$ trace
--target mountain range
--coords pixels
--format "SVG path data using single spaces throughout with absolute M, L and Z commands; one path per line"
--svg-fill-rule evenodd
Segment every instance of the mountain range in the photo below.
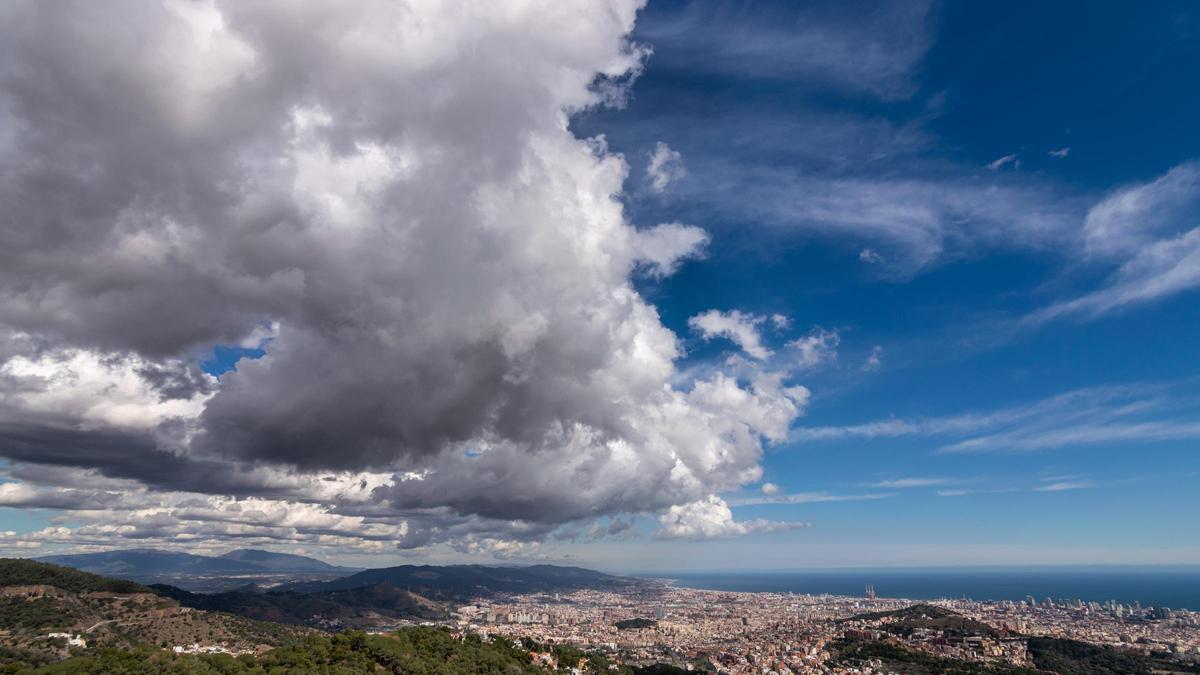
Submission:
M 201 592 L 222 591 L 257 592 L 325 593 L 385 584 L 429 594 L 436 597 L 459 598 L 484 593 L 525 593 L 625 587 L 638 581 L 583 568 L 552 565 L 509 566 L 461 565 L 406 565 L 366 570 L 332 565 L 311 557 L 251 549 L 238 549 L 219 556 L 207 556 L 151 549 L 132 549 L 105 552 L 41 557 L 37 561 L 69 567 L 95 574 L 146 583 L 164 584 Z
M 222 590 L 251 583 L 277 584 L 283 582 L 329 580 L 357 572 L 359 568 L 339 567 L 310 557 L 252 549 L 237 549 L 219 556 L 207 556 L 152 549 L 132 549 L 105 552 L 41 557 L 37 561 L 65 566 L 96 574 L 146 583 L 167 583 L 199 591 Z
M 364 570 L 335 580 L 284 584 L 272 590 L 278 592 L 288 591 L 306 593 L 340 591 L 386 583 L 399 588 L 419 589 L 421 593 L 450 598 L 465 598 L 475 595 L 493 593 L 529 593 L 626 587 L 643 582 L 583 568 L 551 565 L 537 565 L 516 567 L 471 565 L 429 566 L 402 565 L 393 567 Z
M 322 628 L 377 628 L 393 625 L 399 620 L 439 620 L 449 617 L 452 604 L 499 593 L 535 593 L 568 592 L 581 589 L 617 589 L 643 583 L 637 580 L 615 576 L 581 568 L 546 565 L 511 567 L 472 565 L 438 566 L 406 566 L 366 570 L 333 581 L 289 583 L 266 589 L 251 585 L 215 593 L 193 593 L 168 585 L 154 584 L 155 592 L 195 609 L 225 612 L 253 619 Z
M 335 566 L 309 557 L 242 548 L 216 557 L 147 549 L 43 557 L 40 562 L 66 566 L 88 572 L 152 585 L 152 592 L 189 608 L 234 614 L 252 619 L 319 628 L 376 628 L 395 625 L 398 620 L 439 620 L 448 617 L 451 603 L 494 594 L 570 592 L 581 589 L 623 589 L 646 582 L 576 567 L 548 565 L 516 566 L 456 565 L 445 566 L 409 565 L 363 570 Z
M 345 590 L 308 593 L 284 592 L 267 592 L 252 586 L 215 593 L 192 593 L 172 586 L 155 584 L 152 590 L 189 608 L 232 614 L 256 620 L 326 629 L 358 628 L 373 629 L 394 625 L 401 620 L 444 620 L 450 616 L 447 603 L 437 602 L 418 594 L 384 583 Z

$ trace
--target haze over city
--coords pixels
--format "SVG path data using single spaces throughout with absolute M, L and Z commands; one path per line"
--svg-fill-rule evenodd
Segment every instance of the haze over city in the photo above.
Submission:
M 214 556 L 243 547 L 306 555 L 350 567 L 458 563 L 564 563 L 615 572 L 1001 565 L 1196 565 L 1200 420 L 1200 133 L 1200 7 L 1192 3 L 643 2 L 167 2 L 2 2 L 0 19 L 0 555 L 25 558 L 145 547 Z

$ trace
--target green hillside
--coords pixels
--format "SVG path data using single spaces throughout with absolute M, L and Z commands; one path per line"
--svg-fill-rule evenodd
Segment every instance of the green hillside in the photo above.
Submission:
M 74 593 L 100 592 L 121 593 L 153 593 L 151 589 L 133 582 L 108 578 L 66 567 L 24 559 L 0 558 L 0 587 L 44 585 L 51 586 Z
M 1062 675 L 1130 675 L 1142 673 L 1200 673 L 1200 665 L 1186 664 L 1139 654 L 1122 652 L 1111 648 L 1093 645 L 1074 640 L 1046 637 L 1030 637 L 1027 642 L 1030 656 L 1038 668 Z
M 290 674 L 356 675 L 388 672 L 418 675 L 516 675 L 567 672 L 584 660 L 586 672 L 620 675 L 671 675 L 688 672 L 668 665 L 638 668 L 613 664 L 605 659 L 587 655 L 568 647 L 548 647 L 499 638 L 488 641 L 472 636 L 459 639 L 445 629 L 413 627 L 388 635 L 373 635 L 352 631 L 329 636 L 313 634 L 290 646 L 275 649 L 259 656 L 183 655 L 146 647 L 130 650 L 108 649 L 40 667 L 0 666 L 0 673 L 25 673 L 41 675 L 118 675 L 139 673 L 222 674 Z M 552 654 L 552 661 L 535 663 L 531 655 L 534 650 Z
M 882 663 L 880 672 L 893 672 L 908 675 L 1038 675 L 1044 671 L 1005 664 L 971 662 L 937 656 L 889 642 L 859 640 L 844 638 L 832 642 L 828 647 L 834 655 L 828 665 L 843 668 L 861 668 L 874 661 Z
M 1067 639 L 1029 636 L 1024 638 L 1033 669 L 997 663 L 968 662 L 933 655 L 913 648 L 892 637 L 881 640 L 840 639 L 829 645 L 835 656 L 831 664 L 854 668 L 872 661 L 880 661 L 885 668 L 911 675 L 931 675 L 967 673 L 1014 675 L 1021 673 L 1054 673 L 1058 675 L 1130 675 L 1146 673 L 1185 673 L 1200 672 L 1200 665 L 1172 661 L 1168 659 L 1138 654 Z M 919 603 L 895 610 L 867 613 L 840 620 L 842 624 L 865 623 L 878 630 L 902 638 L 909 638 L 919 631 L 931 630 L 951 639 L 975 636 L 998 637 L 1003 633 L 989 625 L 963 616 L 949 609 L 923 603 Z
M 936 630 L 947 636 L 965 637 L 974 636 L 998 637 L 1001 632 L 988 624 L 964 617 L 954 611 L 933 605 L 919 603 L 896 610 L 860 614 L 842 621 L 843 623 L 853 621 L 881 622 L 878 627 L 882 630 L 896 635 L 907 636 L 920 629 Z M 892 621 L 883 622 L 886 618 Z
M 219 645 L 233 649 L 259 652 L 296 641 L 305 631 L 291 626 L 262 622 L 218 612 L 195 611 L 134 582 L 109 579 L 77 570 L 33 561 L 0 559 L 0 657 L 1 671 L 23 672 L 37 666 L 58 662 L 82 652 L 98 652 L 109 649 L 130 649 L 146 644 L 163 650 L 179 645 Z M 50 634 L 66 634 L 78 642 L 73 645 L 65 638 Z
M 305 593 L 247 591 L 243 590 L 209 594 L 191 593 L 171 586 L 154 585 L 154 591 L 190 608 L 231 613 L 257 620 L 330 629 L 367 629 L 395 625 L 397 619 L 438 620 L 448 618 L 449 612 L 445 605 L 384 583 L 372 586 L 336 591 Z

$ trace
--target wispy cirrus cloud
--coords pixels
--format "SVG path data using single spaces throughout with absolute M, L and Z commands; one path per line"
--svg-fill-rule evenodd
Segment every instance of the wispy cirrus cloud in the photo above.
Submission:
M 866 484 L 869 487 L 882 488 L 886 489 L 895 488 L 910 488 L 940 485 L 947 483 L 950 479 L 942 478 L 920 477 L 912 477 L 908 478 L 883 480 L 872 483 Z
M 836 427 L 798 427 L 791 432 L 790 440 L 800 443 L 812 443 L 851 438 L 869 439 L 913 436 L 946 439 L 935 450 L 941 453 L 959 453 L 1004 451 L 1023 452 L 1102 443 L 1167 441 L 1200 438 L 1200 423 L 1192 422 L 1192 416 L 1200 411 L 1200 401 L 1192 390 L 1195 382 L 1186 381 L 1172 384 L 1143 384 L 1079 389 L 1028 404 L 982 412 L 968 412 L 950 416 L 912 419 L 892 418 Z
M 732 498 L 726 501 L 731 506 L 743 506 L 781 504 L 798 504 L 874 500 L 884 499 L 895 497 L 897 493 L 832 494 L 825 492 L 803 492 L 788 494 L 756 495 Z
M 1027 324 L 1041 324 L 1057 318 L 1073 315 L 1094 318 L 1116 311 L 1166 298 L 1200 286 L 1200 227 L 1173 238 L 1161 240 L 1145 245 L 1124 262 L 1101 288 L 1078 297 L 1056 303 L 1031 314 L 1023 321 Z
M 933 3 L 888 2 L 867 4 L 798 5 L 794 3 L 755 5 L 755 11 L 711 2 L 692 2 L 678 7 L 648 8 L 636 36 L 656 48 L 651 67 L 671 77 L 672 85 L 727 76 L 738 82 L 785 79 L 795 94 L 776 105 L 723 100 L 717 120 L 706 106 L 678 106 L 675 98 L 654 101 L 653 114 L 623 129 L 642 153 L 657 155 L 664 139 L 688 157 L 689 179 L 669 196 L 670 207 L 712 224 L 750 222 L 766 230 L 761 236 L 815 239 L 851 250 L 881 278 L 903 281 L 948 261 L 977 254 L 982 248 L 1045 252 L 1056 255 L 1075 239 L 1092 197 L 1038 178 L 991 170 L 1020 164 L 1015 153 L 985 165 L 954 162 L 938 156 L 938 140 L 928 129 L 944 108 L 945 93 L 920 89 L 917 74 L 933 39 Z M 914 104 L 881 113 L 876 103 L 910 99 Z M 813 104 L 809 94 L 823 93 L 822 104 Z
M 1091 488 L 1096 485 L 1090 481 L 1056 481 L 1033 488 L 1035 491 L 1044 492 L 1056 492 Z
M 942 92 L 922 91 L 915 76 L 932 40 L 930 4 L 884 4 L 867 9 L 773 8 L 752 12 L 700 2 L 650 15 L 640 28 L 647 43 L 662 45 L 656 66 L 681 77 L 729 76 L 734 72 L 745 78 L 787 78 L 806 92 L 834 92 L 835 103 L 812 106 L 802 95 L 788 101 L 786 115 L 768 107 L 731 106 L 718 122 L 666 105 L 636 132 L 647 153 L 665 136 L 687 152 L 692 169 L 687 187 L 674 196 L 673 206 L 714 222 L 752 222 L 769 231 L 765 236 L 815 239 L 857 255 L 880 278 L 901 282 L 952 261 L 999 251 L 1038 256 L 1056 263 L 1055 282 L 1088 277 L 1074 292 L 1058 290 L 1052 298 L 1027 298 L 1041 309 L 1015 308 L 1008 322 L 1030 329 L 1067 317 L 1093 318 L 1171 296 L 1200 285 L 1200 235 L 1189 215 L 1196 213 L 1195 162 L 1185 162 L 1155 180 L 1115 190 L 1107 196 L 1042 175 L 1017 173 L 1023 160 L 1037 161 L 1032 152 L 1010 152 L 987 162 L 966 164 L 938 156 L 938 141 L 930 129 L 945 103 Z M 898 112 L 869 112 L 854 103 L 863 99 L 881 101 L 909 99 L 920 104 Z M 1038 150 L 1044 162 L 1066 159 L 1070 146 Z M 825 63 L 826 56 L 837 54 L 837 64 Z M 901 39 L 895 27 L 908 26 Z
M 921 0 L 913 2 L 890 0 L 859 6 L 837 4 L 824 6 L 787 3 L 777 7 L 769 5 L 743 6 L 700 0 L 652 17 L 643 24 L 638 37 L 659 47 L 656 66 L 667 69 L 681 68 L 730 76 L 805 82 L 852 93 L 864 93 L 890 100 L 908 98 L 916 88 L 910 75 L 932 43 L 932 3 Z
M 799 427 L 793 430 L 791 438 L 797 441 L 817 441 L 847 438 L 874 438 L 919 435 L 927 436 L 962 435 L 1048 417 L 1065 420 L 1091 414 L 1121 402 L 1135 407 L 1149 405 L 1167 388 L 1163 385 L 1134 384 L 1122 386 L 1082 388 L 1026 404 L 1010 406 L 982 412 L 966 412 L 954 415 L 922 418 L 888 418 L 850 425 L 822 427 Z
M 1131 307 L 1160 300 L 1200 286 L 1200 162 L 1182 163 L 1151 181 L 1118 189 L 1088 209 L 1082 228 L 1083 256 L 1090 264 L 1116 266 L 1097 290 L 1054 303 L 1025 317 L 1024 324 L 1038 325 L 1058 318 L 1076 316 L 1090 319 Z
M 1020 169 L 1020 160 L 1017 154 L 1008 154 L 997 159 L 987 164 L 986 166 L 989 170 L 996 171 L 1010 164 L 1016 169 Z
M 767 227 L 775 237 L 789 234 L 869 245 L 857 254 L 887 278 L 902 280 L 980 248 L 1056 253 L 1075 240 L 1088 203 L 1081 197 L 1032 180 L 1013 176 L 980 178 L 967 169 L 949 176 L 931 171 L 922 177 L 921 160 L 913 157 L 901 175 L 879 175 L 876 167 L 886 159 L 863 163 L 857 171 L 844 169 L 830 174 L 795 166 L 747 165 L 734 159 L 698 157 L 695 178 L 679 198 L 705 204 L 711 213 L 725 219 L 747 219 Z M 734 186 L 720 191 L 717 185 Z
M 1200 438 L 1200 423 L 1183 422 L 1171 420 L 1162 420 L 1137 423 L 1113 423 L 1100 416 L 1090 422 L 1059 427 L 1049 424 L 1034 428 L 977 437 L 942 446 L 938 452 L 955 453 L 1002 451 L 1034 451 L 1072 446 L 1105 443 L 1167 441 Z
M 940 490 L 936 492 L 937 496 L 949 498 L 970 496 L 987 495 L 1008 494 L 1026 492 L 1055 492 L 1094 487 L 1094 484 L 1088 481 L 1068 482 L 1062 482 L 1050 483 L 1028 487 L 1002 487 Z

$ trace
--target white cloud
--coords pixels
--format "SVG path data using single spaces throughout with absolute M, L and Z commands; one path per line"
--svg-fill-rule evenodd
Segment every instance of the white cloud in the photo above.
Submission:
M 883 348 L 879 345 L 875 345 L 861 367 L 862 370 L 868 372 L 875 372 L 879 370 L 882 364 L 882 358 Z
M 92 544 L 142 546 L 152 541 L 155 545 L 217 543 L 230 539 L 280 544 L 312 543 L 343 548 L 379 549 L 382 543 L 389 549 L 409 535 L 408 524 L 402 520 L 390 523 L 373 521 L 362 516 L 338 514 L 328 505 L 267 498 L 243 498 L 151 491 L 130 482 L 115 490 L 41 487 L 23 483 L 0 484 L 0 504 L 21 508 L 49 508 L 67 510 L 61 520 L 81 525 L 70 527 L 55 526 L 25 535 L 13 535 L 0 541 L 0 548 L 22 541 L 45 540 L 47 544 L 76 547 Z
M 1012 164 L 1014 168 L 1019 169 L 1020 167 L 1020 161 L 1017 154 L 1010 154 L 999 158 L 987 164 L 986 167 L 990 170 L 995 171 L 1000 169 L 1006 165 Z
M 870 248 L 863 248 L 859 253 L 858 257 L 861 262 L 869 264 L 874 264 L 884 262 L 884 257 L 874 250 Z
M 683 261 L 703 257 L 705 248 L 709 242 L 709 235 L 701 228 L 675 223 L 667 223 L 636 232 L 634 246 L 637 258 L 645 264 L 651 276 L 661 278 L 672 275 Z
M 0 388 L 0 403 L 32 412 L 69 415 L 89 424 L 150 428 L 168 420 L 179 418 L 193 419 L 199 416 L 212 393 L 215 379 L 200 373 L 178 361 L 157 364 L 131 353 L 107 354 L 81 349 L 63 349 L 41 353 L 33 357 L 18 355 L 0 363 L 0 378 L 8 378 L 9 388 Z M 152 379 L 155 372 L 175 377 L 192 378 L 196 381 L 184 383 L 189 391 L 176 397 L 165 396 Z
M 648 157 L 646 172 L 652 191 L 662 193 L 674 182 L 679 180 L 686 176 L 687 172 L 680 153 L 670 148 L 666 143 L 657 142 Z
M 673 539 L 703 539 L 737 537 L 753 533 L 777 531 L 807 526 L 805 523 L 772 521 L 761 519 L 745 521 L 734 521 L 731 509 L 725 501 L 714 495 L 707 498 L 686 504 L 672 506 L 659 519 L 660 526 L 656 534 L 658 538 Z
M 1049 151 L 1048 154 L 1049 155 L 1056 158 L 1065 158 L 1069 155 L 1070 151 L 1070 147 L 1063 147 L 1058 149 Z
M 761 492 L 765 495 L 772 496 L 780 493 L 781 489 L 777 484 L 767 482 L 762 484 L 761 488 Z
M 737 345 L 752 358 L 764 361 L 774 353 L 762 344 L 758 327 L 765 321 L 765 317 L 743 313 L 738 310 L 727 312 L 712 309 L 690 318 L 688 322 L 690 328 L 699 333 L 703 339 L 708 340 L 720 337 L 728 339 Z
M 837 359 L 837 348 L 840 343 L 840 336 L 836 330 L 826 330 L 816 326 L 808 335 L 787 343 L 788 347 L 794 351 L 797 357 L 798 366 L 802 368 L 812 368 Z

